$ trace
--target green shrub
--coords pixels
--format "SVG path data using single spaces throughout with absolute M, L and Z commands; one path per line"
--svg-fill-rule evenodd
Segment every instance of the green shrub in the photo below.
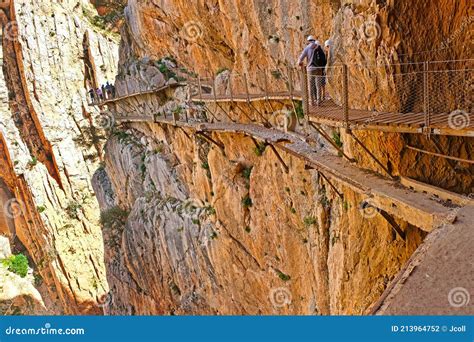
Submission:
M 32 167 L 36 166 L 38 164 L 38 160 L 37 157 L 33 156 L 31 156 L 31 160 L 28 163 L 29 166 Z
M 316 218 L 315 218 L 311 216 L 308 216 L 304 218 L 304 223 L 306 226 L 315 225 L 317 222 Z
M 339 132 L 333 132 L 333 136 L 332 137 L 335 144 L 340 148 L 342 148 L 343 144 L 341 140 L 341 137 Z
M 300 119 L 303 119 L 304 117 L 304 113 L 303 106 L 301 101 L 295 101 L 296 116 Z
M 118 206 L 115 206 L 111 208 L 100 213 L 100 222 L 104 228 L 110 228 L 117 224 L 123 225 L 128 217 L 129 213 L 128 211 L 124 210 Z
M 8 268 L 8 270 L 24 278 L 27 275 L 28 271 L 28 259 L 22 254 L 16 254 L 18 255 L 13 255 L 8 258 L 2 260 L 2 264 Z
M 282 78 L 282 73 L 278 70 L 273 70 L 272 69 L 271 74 L 274 78 L 278 80 Z
M 230 70 L 226 67 L 223 67 L 219 68 L 216 72 L 216 76 L 224 72 Z
M 242 175 L 245 179 L 249 180 L 250 178 L 253 167 L 251 166 L 249 167 L 247 167 L 242 170 Z
M 44 212 L 46 209 L 46 207 L 44 206 L 37 206 L 37 210 L 39 214 L 40 212 L 40 214 Z
M 279 270 L 276 270 L 277 273 L 279 278 L 284 281 L 288 281 L 292 278 L 290 276 L 284 273 Z
M 65 210 L 69 217 L 76 219 L 79 219 L 79 213 L 82 208 L 82 205 L 76 201 L 71 201 L 65 209 Z
M 266 148 L 266 144 L 264 143 L 260 143 L 255 147 L 254 151 L 257 156 L 262 156 Z
M 246 226 L 245 229 L 246 232 L 249 233 L 251 232 L 251 228 L 248 226 Z
M 248 195 L 243 198 L 242 199 L 242 204 L 244 208 L 248 208 L 252 206 L 253 204 L 253 203 L 250 197 Z

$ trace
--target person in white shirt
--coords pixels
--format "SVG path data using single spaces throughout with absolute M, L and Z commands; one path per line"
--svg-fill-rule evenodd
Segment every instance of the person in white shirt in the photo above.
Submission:
M 309 91 L 312 105 L 318 105 L 322 102 L 324 94 L 322 91 L 323 89 L 323 81 L 324 68 L 326 64 L 326 58 L 324 52 L 320 46 L 319 42 L 311 35 L 307 37 L 308 44 L 303 51 L 298 60 L 298 65 L 302 67 L 305 60 L 307 64 L 306 66 L 308 75 L 309 87 Z

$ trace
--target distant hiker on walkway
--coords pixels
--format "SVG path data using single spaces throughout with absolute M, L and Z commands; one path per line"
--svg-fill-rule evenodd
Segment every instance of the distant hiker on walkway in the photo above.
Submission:
M 325 75 L 324 80 L 323 93 L 324 99 L 329 99 L 329 96 L 326 95 L 326 88 L 325 86 L 327 82 L 327 77 L 328 71 L 327 67 L 328 65 L 332 65 L 332 51 L 331 53 L 332 47 L 332 41 L 330 40 L 326 40 L 324 46 L 325 44 L 325 48 L 326 60 L 327 61 L 325 71 L 324 70 Z
M 98 98 L 100 101 L 104 100 L 103 96 L 103 92 L 102 92 L 101 88 L 97 88 L 96 90 L 96 94 Z
M 95 101 L 95 91 L 91 88 L 88 92 L 89 95 L 91 100 L 91 103 L 94 103 Z
M 108 82 L 110 81 L 107 81 L 105 87 L 107 96 L 105 96 L 109 99 L 113 98 L 112 89 L 112 85 Z
M 320 105 L 323 99 L 323 95 L 322 91 L 324 79 L 323 80 L 324 69 L 326 65 L 326 57 L 318 41 L 311 35 L 307 37 L 308 44 L 303 51 L 298 60 L 299 66 L 303 66 L 303 63 L 306 58 L 309 84 L 309 89 L 311 101 L 312 105 Z
M 107 92 L 106 88 L 104 84 L 102 84 L 101 89 L 103 96 L 104 99 L 107 99 Z

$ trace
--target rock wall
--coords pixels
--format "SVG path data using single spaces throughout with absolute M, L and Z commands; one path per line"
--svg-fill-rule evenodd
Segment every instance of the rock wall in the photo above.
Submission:
M 106 167 L 97 174 L 93 182 L 103 210 L 105 243 L 108 281 L 111 289 L 106 312 L 113 314 L 360 314 L 367 311 L 425 236 L 423 232 L 403 222 L 399 222 L 407 234 L 407 243 L 395 238 L 388 223 L 381 217 L 369 217 L 358 207 L 363 198 L 348 189 L 342 189 L 345 199 L 340 199 L 316 171 L 305 170 L 304 162 L 289 155 L 281 155 L 291 168 L 289 174 L 285 173 L 273 152 L 268 148 L 258 157 L 252 139 L 236 134 L 213 134 L 214 139 L 224 144 L 226 153 L 189 132 L 153 124 L 133 124 L 130 128 L 118 132 L 108 142 L 106 148 Z M 123 213 L 123 221 L 112 220 L 111 215 L 118 212 Z
M 105 306 L 109 314 L 362 314 L 367 312 L 426 235 L 405 222 L 397 222 L 407 233 L 406 244 L 396 238 L 387 222 L 360 209 L 361 197 L 348 189 L 340 189 L 344 196 L 341 200 L 316 171 L 306 170 L 303 162 L 288 155 L 283 155 L 291 170 L 285 174 L 272 150 L 255 153 L 255 146 L 249 138 L 233 134 L 213 134 L 213 138 L 225 145 L 225 153 L 187 131 L 158 124 L 128 124 L 108 140 L 105 153 L 106 167 L 96 173 L 93 183 L 101 205 L 106 257 L 107 276 L 111 290 Z M 470 15 L 468 1 L 449 2 L 375 1 L 207 1 L 190 4 L 183 1 L 151 1 L 130 0 L 125 11 L 126 23 L 122 32 L 119 81 L 127 74 L 136 77 L 129 67 L 140 61 L 155 61 L 169 55 L 187 69 L 202 75 L 212 74 L 222 68 L 254 75 L 261 69 L 275 70 L 294 64 L 308 33 L 323 41 L 331 36 L 333 43 L 331 63 L 364 64 L 422 61 L 427 59 L 468 58 L 466 23 Z M 425 148 L 431 143 L 422 137 L 372 132 L 355 133 L 393 174 L 408 176 L 462 193 L 472 192 L 472 168 L 418 155 L 405 149 L 408 142 Z M 353 73 L 351 86 L 363 92 L 362 97 L 351 99 L 353 106 L 393 106 L 399 100 L 391 97 L 390 87 L 361 87 L 397 71 L 392 68 L 382 68 L 371 73 L 364 66 Z M 359 166 L 383 173 L 382 169 L 342 131 L 341 138 L 345 151 L 356 158 Z M 472 139 L 444 138 L 438 141 L 446 154 L 465 156 L 472 159 Z M 153 98 L 152 104 L 144 97 L 130 105 L 130 113 L 158 114 L 161 105 L 169 112 L 172 108 L 166 98 Z M 329 145 L 316 137 L 319 148 Z M 242 116 L 235 111 L 226 107 L 233 116 Z M 182 93 L 169 96 L 180 99 Z
M 98 205 L 90 181 L 102 158 L 103 130 L 97 117 L 99 111 L 87 105 L 87 89 L 112 79 L 116 73 L 118 52 L 117 42 L 101 33 L 84 14 L 84 9 L 94 10 L 86 1 L 12 1 L 0 14 L 2 33 L 0 88 L 0 186 L 3 194 L 1 204 L 4 219 L 0 219 L 0 233 L 9 237 L 15 251 L 22 249 L 28 256 L 35 273 L 36 283 L 50 314 L 100 313 L 98 302 L 108 290 L 104 269 L 102 237 L 99 224 Z M 92 73 L 95 77 L 96 85 L 87 80 Z

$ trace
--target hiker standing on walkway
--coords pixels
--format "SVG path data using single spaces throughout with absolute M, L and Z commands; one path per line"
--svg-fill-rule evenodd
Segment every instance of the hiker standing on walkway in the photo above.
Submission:
M 310 93 L 311 101 L 312 105 L 320 105 L 323 99 L 323 95 L 322 91 L 324 78 L 323 80 L 324 69 L 326 65 L 326 58 L 324 52 L 321 47 L 318 41 L 311 35 L 307 37 L 308 44 L 303 51 L 298 60 L 299 66 L 303 66 L 303 63 L 306 58 L 307 66 L 308 77 L 310 88 Z
M 101 89 L 104 99 L 107 99 L 108 98 L 107 93 L 107 92 L 106 88 L 104 84 L 102 84 Z
M 100 101 L 101 101 L 105 98 L 103 98 L 103 93 L 101 89 L 102 88 L 97 88 L 96 91 L 97 96 Z
M 95 91 L 91 88 L 88 92 L 89 95 L 91 100 L 91 103 L 94 103 L 95 101 Z
M 329 40 L 326 40 L 324 45 L 325 47 L 324 51 L 326 56 L 326 67 L 324 71 L 324 76 L 323 95 L 323 99 L 325 100 L 330 98 L 326 94 L 327 75 L 328 73 L 328 65 L 331 65 L 332 54 L 331 53 L 332 45 L 332 41 L 328 39 Z

